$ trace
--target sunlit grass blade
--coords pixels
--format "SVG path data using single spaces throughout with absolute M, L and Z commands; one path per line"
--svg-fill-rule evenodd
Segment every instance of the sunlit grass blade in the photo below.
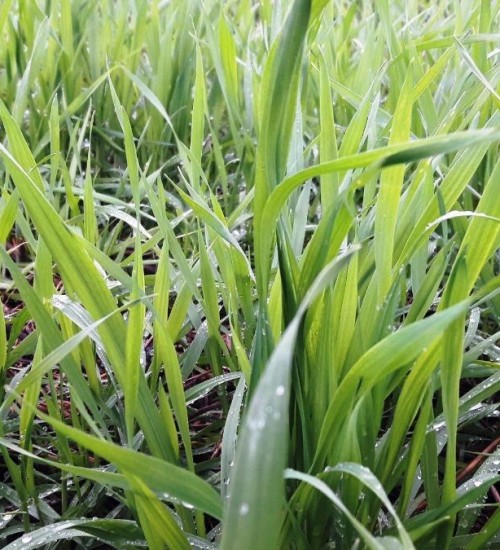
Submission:
M 368 351 L 350 370 L 337 390 L 337 397 L 330 406 L 322 426 L 316 459 L 317 465 L 323 461 L 328 451 L 332 446 L 332 437 L 334 426 L 338 431 L 343 423 L 342 414 L 356 396 L 360 396 L 366 393 L 383 377 L 397 369 L 409 364 L 427 347 L 455 320 L 466 311 L 469 302 L 461 302 L 428 319 L 417 322 L 392 334 Z M 384 367 L 375 370 L 372 368 L 375 363 Z M 358 384 L 361 379 L 365 380 L 359 391 Z
M 378 302 L 383 303 L 392 284 L 392 273 L 394 238 L 398 209 L 405 171 L 405 167 L 398 165 L 387 169 L 382 172 L 376 207 L 374 242 L 378 297 Z M 398 104 L 395 110 L 391 127 L 391 133 L 388 146 L 408 141 L 410 132 L 413 102 L 411 92 L 413 85 L 412 67 L 410 65 L 401 93 Z

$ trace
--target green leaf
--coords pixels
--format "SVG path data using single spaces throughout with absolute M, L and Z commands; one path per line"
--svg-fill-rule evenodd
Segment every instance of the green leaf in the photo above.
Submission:
M 206 482 L 191 472 L 160 459 L 137 452 L 103 440 L 67 425 L 60 421 L 37 411 L 38 416 L 63 434 L 83 447 L 87 448 L 117 466 L 127 479 L 137 478 L 154 492 L 161 495 L 167 500 L 186 504 L 209 514 L 217 519 L 221 519 L 221 505 L 219 497 L 213 488 Z
M 286 465 L 288 442 L 288 421 L 292 362 L 297 335 L 303 315 L 314 300 L 331 282 L 357 249 L 352 249 L 324 268 L 318 276 L 304 298 L 294 318 L 287 328 L 271 357 L 255 390 L 246 415 L 241 433 L 237 450 L 230 496 L 224 515 L 224 526 L 221 545 L 222 550 L 231 548 L 236 539 L 241 550 L 254 548 L 271 549 L 276 548 L 280 527 L 280 519 L 284 506 L 284 490 L 283 471 Z

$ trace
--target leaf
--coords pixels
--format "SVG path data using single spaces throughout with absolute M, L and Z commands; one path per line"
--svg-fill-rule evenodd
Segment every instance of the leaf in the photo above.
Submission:
M 341 500 L 331 489 L 325 482 L 311 475 L 295 471 L 291 469 L 287 469 L 285 472 L 285 477 L 289 479 L 296 479 L 310 485 L 318 490 L 326 496 L 348 519 L 352 524 L 366 545 L 371 550 L 385 550 L 387 547 L 376 539 L 356 518 L 342 502 Z
M 278 539 L 281 515 L 284 505 L 284 483 L 282 474 L 286 464 L 288 441 L 288 412 L 290 395 L 291 371 L 295 342 L 303 315 L 316 297 L 330 284 L 338 272 L 358 249 L 353 248 L 325 267 L 317 277 L 304 298 L 294 318 L 287 328 L 271 357 L 255 390 L 244 421 L 237 450 L 230 498 L 225 510 L 221 550 L 231 549 L 236 539 L 240 550 L 258 548 L 274 550 Z
M 329 453 L 342 425 L 345 421 L 347 412 L 352 406 L 356 402 L 370 391 L 376 383 L 402 367 L 408 368 L 423 350 L 432 344 L 448 326 L 465 312 L 469 305 L 469 301 L 464 301 L 437 314 L 402 328 L 388 336 L 370 349 L 352 366 L 339 386 L 327 412 L 322 426 L 316 455 L 314 468 L 321 468 L 325 458 Z
M 343 463 L 327 469 L 329 471 L 342 472 L 347 473 L 355 477 L 376 494 L 376 495 L 382 502 L 393 518 L 399 533 L 402 548 L 407 549 L 414 549 L 413 544 L 408 534 L 390 501 L 380 482 L 372 472 L 367 468 L 359 464 L 351 463 Z
M 99 519 L 75 519 L 56 522 L 25 534 L 6 546 L 3 550 L 28 550 L 43 547 L 57 541 L 90 537 L 115 547 L 133 542 L 142 543 L 141 533 L 134 521 L 115 519 Z
M 37 411 L 38 416 L 56 429 L 60 433 L 73 440 L 80 445 L 87 448 L 117 466 L 123 473 L 126 478 L 135 477 L 157 494 L 161 494 L 167 500 L 184 503 L 209 514 L 217 519 L 221 518 L 221 505 L 219 497 L 213 488 L 194 473 L 157 458 L 140 453 L 103 440 L 68 425 L 54 418 Z

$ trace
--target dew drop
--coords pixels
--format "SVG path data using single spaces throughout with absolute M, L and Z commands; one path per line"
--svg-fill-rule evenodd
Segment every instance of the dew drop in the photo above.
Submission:
M 31 542 L 32 540 L 32 535 L 28 534 L 26 534 L 22 536 L 21 541 L 23 544 L 27 544 Z
M 266 422 L 264 418 L 261 418 L 257 419 L 250 420 L 250 421 L 247 426 L 252 430 L 263 430 L 266 426 Z
M 282 385 L 281 385 L 276 388 L 276 395 L 279 396 L 283 396 L 285 393 L 285 387 Z
M 246 503 L 244 503 L 240 505 L 239 513 L 242 517 L 243 516 L 247 515 L 249 511 L 249 505 Z

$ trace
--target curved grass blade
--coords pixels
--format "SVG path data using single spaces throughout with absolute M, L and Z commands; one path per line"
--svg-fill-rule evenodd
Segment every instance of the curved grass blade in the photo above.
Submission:
M 380 482 L 374 474 L 367 468 L 359 464 L 353 463 L 343 463 L 327 469 L 327 471 L 334 471 L 347 473 L 355 477 L 371 490 L 383 503 L 393 518 L 399 533 L 403 549 L 413 549 L 414 547 L 410 537 L 390 501 Z
M 134 476 L 153 491 L 159 493 L 163 493 L 166 499 L 172 499 L 177 502 L 185 503 L 218 519 L 221 519 L 221 505 L 219 497 L 213 488 L 194 473 L 157 458 L 134 451 L 95 437 L 36 410 L 37 415 L 60 432 L 80 445 L 87 448 L 111 463 L 116 465 L 126 477 Z
M 337 496 L 325 482 L 312 475 L 296 471 L 291 469 L 287 469 L 284 474 L 286 479 L 295 479 L 308 484 L 315 488 L 322 493 L 345 515 L 355 528 L 358 533 L 363 540 L 367 548 L 371 550 L 386 550 L 386 546 L 377 540 L 356 518 L 343 503 L 341 499 Z
M 143 539 L 142 534 L 136 523 L 130 520 L 112 519 L 73 519 L 54 523 L 23 535 L 16 540 L 4 547 L 4 550 L 29 550 L 47 546 L 57 541 L 68 540 L 79 538 L 93 538 L 109 545 L 113 548 L 120 548 L 127 544 L 142 545 Z
M 349 371 L 339 386 L 336 394 L 336 398 L 332 400 L 321 429 L 319 441 L 315 459 L 315 468 L 322 468 L 322 463 L 329 452 L 345 418 L 346 413 L 356 401 L 371 390 L 375 384 L 391 373 L 405 366 L 409 367 L 412 363 L 425 348 L 429 347 L 452 322 L 465 313 L 471 303 L 467 300 L 423 320 L 416 322 L 393 333 L 368 350 Z
M 255 390 L 244 421 L 237 450 L 230 497 L 225 512 L 221 550 L 228 550 L 234 547 L 234 541 L 238 540 L 238 548 L 242 550 L 258 548 L 264 550 L 274 550 L 278 541 L 281 514 L 284 507 L 284 488 L 283 471 L 285 467 L 288 442 L 288 411 L 290 395 L 291 371 L 295 343 L 304 313 L 314 300 L 332 281 L 351 256 L 359 248 L 353 248 L 325 267 L 313 283 L 272 355 Z
M 262 231 L 256 244 L 256 252 L 259 251 L 259 256 L 255 261 L 265 262 L 259 267 L 263 271 L 269 270 L 271 258 L 271 247 L 274 236 L 274 230 L 279 214 L 293 191 L 309 179 L 333 172 L 368 167 L 375 172 L 384 167 L 421 160 L 436 155 L 453 152 L 483 142 L 489 142 L 500 140 L 500 131 L 496 129 L 485 129 L 475 131 L 459 132 L 449 135 L 427 138 L 403 144 L 398 144 L 336 159 L 332 161 L 307 168 L 283 180 L 270 195 L 263 207 L 262 219 L 266 219 L 266 231 Z

